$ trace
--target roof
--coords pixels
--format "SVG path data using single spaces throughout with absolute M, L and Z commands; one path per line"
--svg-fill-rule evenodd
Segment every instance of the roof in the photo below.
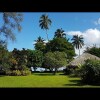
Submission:
M 100 58 L 91 54 L 87 53 L 83 53 L 83 54 L 79 56 L 70 62 L 69 64 L 74 65 L 84 64 L 85 62 L 85 60 L 89 59 L 100 60 Z

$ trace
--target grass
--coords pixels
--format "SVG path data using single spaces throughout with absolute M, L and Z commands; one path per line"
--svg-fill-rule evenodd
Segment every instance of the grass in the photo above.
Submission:
M 100 87 L 100 86 L 96 86 L 84 85 L 80 84 L 80 78 L 71 77 L 59 74 L 55 75 L 54 75 L 51 73 L 34 73 L 34 74 L 27 76 L 0 76 L 0 87 L 8 88 L 11 87 L 9 88 L 14 87 L 14 88 L 19 87 L 26 87 L 33 88 L 31 87 L 36 88 L 42 88 L 42 87 L 46 88 L 50 88 L 57 87 L 55 88 L 59 87 L 64 88 L 62 87 L 67 88 L 65 87 L 69 88 L 71 87 L 74 88 L 78 88 L 91 87 L 89 88 L 94 87 Z

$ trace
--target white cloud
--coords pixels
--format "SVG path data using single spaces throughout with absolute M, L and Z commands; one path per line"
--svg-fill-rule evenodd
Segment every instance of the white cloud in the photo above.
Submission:
M 96 25 L 99 25 L 100 23 L 100 19 L 99 17 L 97 21 L 94 21 L 95 26 Z
M 67 34 L 72 36 L 75 35 L 82 35 L 82 32 L 78 31 L 67 31 L 69 32 L 64 32 Z
M 89 29 L 84 32 L 86 33 L 83 33 L 84 39 L 86 40 L 84 40 L 86 44 L 92 45 L 95 44 L 99 45 L 100 43 L 100 30 L 99 30 L 95 28 L 96 29 Z
M 96 29 L 87 29 L 87 30 L 83 32 L 79 31 L 72 31 L 64 32 L 67 34 L 71 36 L 76 35 L 83 35 L 84 39 L 85 46 L 86 45 L 92 46 L 91 45 L 93 46 L 93 44 L 100 45 L 100 30 L 99 30 L 95 28 Z M 81 50 L 81 55 L 85 49 L 85 48 L 84 46 Z M 78 50 L 75 50 L 77 54 L 78 54 Z
M 48 43 L 48 40 L 45 40 L 44 43 Z
M 32 42 L 33 46 L 34 45 L 38 42 Z

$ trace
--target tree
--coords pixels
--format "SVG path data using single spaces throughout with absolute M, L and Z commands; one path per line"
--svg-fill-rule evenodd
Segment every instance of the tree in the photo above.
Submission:
M 33 67 L 34 69 L 35 72 L 37 68 L 37 67 L 41 67 L 42 66 L 43 58 L 43 53 L 41 51 L 37 50 L 30 50 L 29 48 L 28 53 L 28 64 L 27 62 L 28 67 Z
M 19 50 L 15 48 L 14 49 L 12 52 L 12 54 L 17 63 L 17 66 L 15 66 L 11 69 L 14 70 L 25 70 L 26 69 L 27 61 L 27 52 L 24 48 L 21 50 Z
M 66 38 L 53 38 L 53 40 L 49 41 L 46 46 L 46 52 L 56 52 L 54 51 L 65 52 L 67 55 L 67 57 L 70 61 L 73 57 L 74 55 L 75 57 L 75 52 L 74 47 L 71 43 L 66 40 Z
M 61 52 L 57 51 L 55 52 L 50 52 L 46 53 L 44 59 L 44 63 L 45 67 L 51 69 L 53 71 L 54 68 L 54 74 L 56 74 L 58 68 L 65 66 L 66 66 L 67 63 L 66 54 L 65 52 Z
M 8 61 L 9 63 L 9 53 L 7 49 L 2 45 L 0 45 L 0 69 L 3 69 L 4 70 L 10 67 Z
M 47 30 L 49 29 L 49 24 L 50 26 L 52 22 L 51 19 L 48 18 L 48 15 L 44 14 L 40 17 L 39 24 L 40 22 L 39 27 L 40 25 L 41 29 L 45 29 L 46 31 L 47 39 L 49 42 Z
M 54 37 L 62 38 L 66 36 L 67 35 L 63 32 L 65 31 L 61 29 L 63 28 L 59 29 L 57 29 L 55 33 Z
M 41 42 L 35 44 L 35 50 L 38 50 L 43 52 L 44 53 L 45 53 L 45 49 L 46 45 L 43 44 L 45 43 L 39 43 Z
M 100 85 L 100 61 L 98 60 L 93 60 L 87 59 L 83 65 L 80 70 L 80 77 L 83 83 L 91 85 Z
M 17 40 L 16 39 L 14 32 L 14 29 L 18 29 L 16 30 L 21 31 L 21 27 L 20 23 L 23 19 L 23 17 L 21 13 L 11 12 L 3 12 L 2 15 L 2 21 L 3 23 L 1 27 L 0 28 L 0 35 L 3 35 L 5 39 L 3 40 L 3 38 L 0 40 L 6 41 L 8 40 L 6 39 L 9 39 L 13 41 Z
M 34 41 L 37 43 L 44 43 L 44 39 L 39 36 L 37 39 L 37 40 Z
M 44 54 L 45 50 L 45 45 L 47 44 L 44 43 L 44 39 L 39 36 L 37 40 L 34 41 L 36 41 L 35 46 L 35 50 L 39 50 L 43 52 Z
M 72 39 L 71 38 L 72 42 L 73 46 L 74 45 L 76 49 L 79 49 L 79 57 L 80 55 L 80 50 L 84 44 L 83 37 L 82 35 L 78 36 L 79 35 L 74 35 Z
M 100 47 L 92 46 L 94 47 L 89 48 L 88 46 L 85 51 L 85 52 L 89 53 L 98 57 L 100 57 Z

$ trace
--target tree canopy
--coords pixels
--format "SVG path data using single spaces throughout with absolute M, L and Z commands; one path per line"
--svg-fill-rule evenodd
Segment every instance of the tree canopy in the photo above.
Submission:
M 88 48 L 84 51 L 88 53 L 89 53 L 98 57 L 100 57 L 100 47 L 96 47 L 95 45 L 95 47 L 93 46 L 92 48 L 86 47 Z
M 79 57 L 80 55 L 80 47 L 81 49 L 84 44 L 83 37 L 82 35 L 78 36 L 79 35 L 74 35 L 72 39 L 71 38 L 72 42 L 73 46 L 74 45 L 76 49 L 79 49 Z
M 61 67 L 66 66 L 67 62 L 66 53 L 64 52 L 54 51 L 56 52 L 50 52 L 46 53 L 44 59 L 44 63 L 45 67 L 46 67 L 52 70 L 54 69 L 55 74 L 57 70 L 57 69 Z
M 46 48 L 46 52 L 50 51 L 53 52 L 57 51 L 61 52 L 65 52 L 66 53 L 68 58 L 70 59 L 74 58 L 72 57 L 75 56 L 75 52 L 74 48 L 72 44 L 65 39 L 67 38 L 53 38 L 53 40 L 51 40 L 51 41 L 47 43 Z
M 1 40 L 8 42 L 7 41 L 7 39 L 9 39 L 13 41 L 17 40 L 16 39 L 14 30 L 17 29 L 19 31 L 21 31 L 22 28 L 20 22 L 22 22 L 23 18 L 23 14 L 22 13 L 12 12 L 5 12 L 1 13 L 2 15 L 2 22 L 3 22 L 1 27 L 0 25 L 0 35 L 1 35 L 6 39 L 3 40 L 3 38 L 1 39 L 0 37 L 0 41 Z

